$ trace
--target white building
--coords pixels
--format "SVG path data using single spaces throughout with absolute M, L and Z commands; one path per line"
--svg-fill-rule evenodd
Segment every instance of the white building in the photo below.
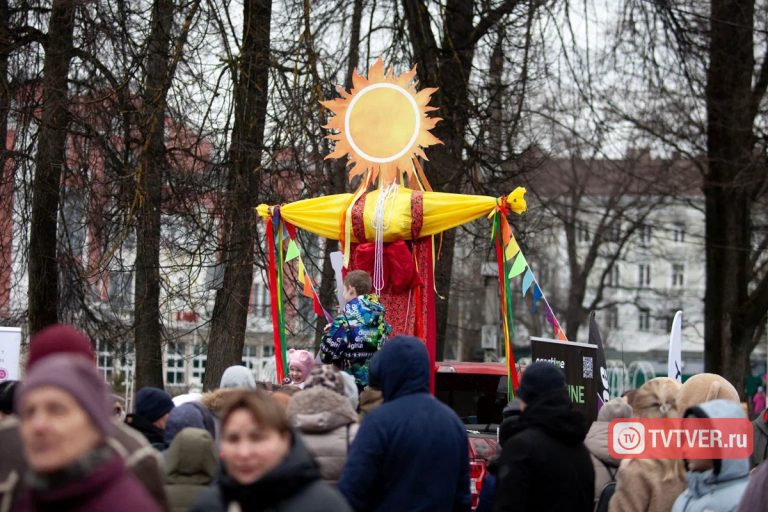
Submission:
M 526 185 L 529 210 L 522 218 L 510 217 L 524 254 L 544 293 L 570 339 L 587 342 L 588 318 L 582 322 L 577 334 L 570 331 L 565 319 L 573 273 L 579 274 L 591 256 L 595 259 L 592 271 L 588 273 L 582 305 L 588 314 L 593 304 L 609 359 L 628 367 L 635 361 L 644 361 L 643 367 L 665 375 L 671 322 L 676 311 L 683 310 L 683 374 L 703 372 L 705 268 L 704 236 L 705 230 L 704 201 L 694 167 L 684 162 L 652 159 L 647 152 L 640 152 L 622 161 L 548 160 L 509 187 Z M 500 326 L 495 254 L 490 246 L 490 222 L 481 219 L 466 231 L 477 236 L 458 236 L 451 293 L 452 305 L 450 339 L 456 339 L 458 348 L 450 357 L 495 359 L 503 355 L 501 331 L 494 332 L 499 349 L 482 351 L 483 325 Z M 511 284 L 516 318 L 515 355 L 519 358 L 530 354 L 529 335 L 553 336 L 539 306 L 537 315 L 530 314 L 530 297 L 522 299 L 520 277 Z M 767 339 L 753 353 L 753 368 L 764 368 Z

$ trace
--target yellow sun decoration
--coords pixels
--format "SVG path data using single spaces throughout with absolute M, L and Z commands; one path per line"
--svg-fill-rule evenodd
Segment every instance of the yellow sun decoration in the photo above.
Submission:
M 378 181 L 380 188 L 393 183 L 404 173 L 411 179 L 415 179 L 414 160 L 419 157 L 428 160 L 422 149 L 442 142 L 430 133 L 440 119 L 428 115 L 437 108 L 428 105 L 435 88 L 425 88 L 417 91 L 415 81 L 416 67 L 400 75 L 395 75 L 392 68 L 385 72 L 384 62 L 380 59 L 370 68 L 367 80 L 354 71 L 352 89 L 348 92 L 342 87 L 337 88 L 341 98 L 322 102 L 334 115 L 325 127 L 333 132 L 327 137 L 335 142 L 335 150 L 325 158 L 349 158 L 349 178 L 370 174 L 370 183 Z

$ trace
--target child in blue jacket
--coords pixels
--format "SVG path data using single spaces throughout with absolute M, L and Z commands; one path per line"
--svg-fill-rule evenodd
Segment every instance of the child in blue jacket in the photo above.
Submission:
M 371 277 L 366 271 L 354 270 L 348 273 L 344 280 L 345 291 L 344 296 L 346 303 L 341 312 L 327 328 L 321 343 L 320 354 L 323 363 L 335 365 L 353 376 L 360 392 L 368 385 L 368 361 L 381 347 L 392 329 L 385 319 L 385 310 L 377 295 L 370 293 L 372 288 Z

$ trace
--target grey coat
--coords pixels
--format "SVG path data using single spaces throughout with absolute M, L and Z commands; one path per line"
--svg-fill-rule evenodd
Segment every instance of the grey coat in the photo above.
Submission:
M 337 485 L 348 454 L 350 444 L 354 439 L 358 429 L 357 416 L 347 398 L 325 387 L 319 386 L 304 390 L 294 395 L 290 401 L 287 410 L 288 417 L 293 426 L 298 429 L 305 445 L 319 467 L 322 478 L 329 483 Z
M 615 479 L 621 461 L 610 456 L 608 449 L 608 432 L 609 422 L 600 421 L 596 421 L 592 423 L 585 439 L 584 443 L 590 453 L 595 475 L 595 502 L 597 502 L 605 485 Z

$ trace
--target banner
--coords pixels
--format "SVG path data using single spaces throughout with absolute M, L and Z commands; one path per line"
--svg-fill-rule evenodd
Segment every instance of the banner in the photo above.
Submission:
M 570 399 L 575 409 L 582 411 L 590 424 L 597 419 L 597 380 L 595 376 L 595 367 L 597 351 L 597 345 L 573 342 L 564 342 L 557 340 L 543 338 L 531 337 L 531 362 L 544 361 L 551 362 L 564 373 Z
M 603 343 L 595 317 L 595 312 L 590 312 L 588 342 L 596 346 L 597 350 L 595 364 L 597 371 L 597 389 L 596 391 L 598 399 L 597 409 L 599 410 L 605 402 L 610 401 L 610 389 L 607 370 L 607 365 Z
M 0 382 L 8 380 L 20 380 L 20 360 L 21 338 L 21 329 L 12 327 L 0 327 Z
M 682 311 L 677 311 L 674 318 L 670 335 L 670 339 L 668 359 L 668 377 L 677 380 L 678 382 L 682 382 L 682 358 L 681 354 L 682 332 Z

